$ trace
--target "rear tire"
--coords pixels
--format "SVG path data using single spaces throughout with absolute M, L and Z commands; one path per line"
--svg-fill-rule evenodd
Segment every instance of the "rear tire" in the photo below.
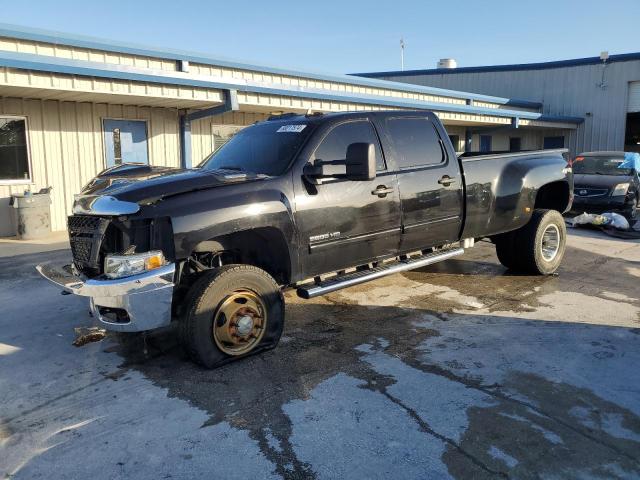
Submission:
M 515 232 L 515 251 L 518 257 L 518 270 L 528 273 L 543 275 L 553 274 L 560 266 L 564 255 L 566 244 L 566 227 L 563 217 L 558 211 L 552 210 L 536 209 L 533 213 L 529 223 Z
M 235 359 L 247 356 L 276 346 L 281 336 L 284 323 L 284 300 L 279 286 L 268 273 L 256 267 L 248 265 L 226 265 L 203 274 L 190 289 L 185 300 L 185 312 L 178 327 L 179 338 L 186 352 L 192 360 L 207 368 L 214 368 Z
M 501 264 L 508 269 L 514 270 L 518 268 L 518 264 L 515 249 L 515 236 L 514 232 L 506 232 L 508 233 L 500 234 L 493 238 L 493 241 L 495 245 L 497 256 Z

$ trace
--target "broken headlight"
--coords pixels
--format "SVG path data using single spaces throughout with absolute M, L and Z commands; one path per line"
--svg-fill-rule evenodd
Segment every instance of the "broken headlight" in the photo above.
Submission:
M 159 268 L 165 265 L 166 261 L 162 252 L 158 250 L 137 254 L 107 255 L 104 262 L 104 272 L 107 277 L 113 279 L 126 277 L 142 273 Z

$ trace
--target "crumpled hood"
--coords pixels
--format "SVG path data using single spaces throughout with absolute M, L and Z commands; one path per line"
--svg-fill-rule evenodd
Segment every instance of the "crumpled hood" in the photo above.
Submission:
M 574 174 L 574 182 L 575 188 L 584 187 L 610 189 L 616 185 L 622 183 L 626 183 L 630 181 L 631 177 L 626 175 L 608 175 L 586 174 Z
M 227 170 L 215 170 L 185 169 L 133 164 L 124 164 L 106 170 L 102 172 L 84 187 L 80 193 L 81 196 L 89 196 L 108 195 L 124 201 L 136 202 L 150 201 L 196 190 L 205 189 L 264 178 L 264 176 Z

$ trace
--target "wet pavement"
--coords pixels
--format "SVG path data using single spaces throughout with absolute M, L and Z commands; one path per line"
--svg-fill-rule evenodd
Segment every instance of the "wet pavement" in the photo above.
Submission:
M 597 233 L 583 232 L 570 236 L 567 257 L 557 277 L 513 276 L 497 263 L 492 245 L 483 242 L 460 258 L 307 301 L 288 293 L 285 335 L 277 349 L 208 372 L 188 362 L 168 330 L 148 337 L 107 335 L 104 340 L 74 348 L 74 328 L 91 326 L 84 300 L 61 294 L 38 277 L 32 267 L 42 260 L 59 261 L 69 255 L 64 251 L 0 258 L 0 428 L 0 474 L 8 478 L 371 478 L 639 478 L 640 466 L 640 242 L 616 240 Z

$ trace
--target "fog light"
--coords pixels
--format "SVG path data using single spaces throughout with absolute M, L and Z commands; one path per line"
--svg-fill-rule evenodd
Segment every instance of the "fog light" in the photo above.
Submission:
M 105 275 L 110 278 L 121 278 L 142 273 L 162 267 L 166 263 L 163 253 L 157 250 L 138 254 L 122 255 L 107 255 L 105 259 L 104 268 Z

